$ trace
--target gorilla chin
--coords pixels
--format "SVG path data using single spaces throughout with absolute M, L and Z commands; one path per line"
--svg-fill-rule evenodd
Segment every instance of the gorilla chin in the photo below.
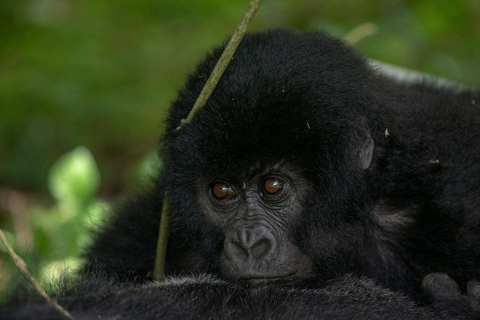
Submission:
M 286 281 L 303 278 L 311 274 L 311 267 L 309 266 L 305 267 L 297 265 L 286 267 L 288 266 L 278 267 L 273 269 L 263 270 L 258 268 L 258 266 L 253 264 L 249 266 L 244 265 L 240 266 L 233 265 L 226 258 L 222 257 L 222 275 L 227 278 L 239 280 L 245 280 L 257 283 L 262 282 L 269 282 L 281 280 Z

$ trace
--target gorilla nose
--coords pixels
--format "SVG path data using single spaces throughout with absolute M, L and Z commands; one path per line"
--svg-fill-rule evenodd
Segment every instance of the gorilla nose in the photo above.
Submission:
M 239 261 L 245 261 L 251 258 L 254 260 L 260 260 L 268 255 L 273 251 L 274 243 L 273 235 L 263 230 L 249 230 L 244 229 L 239 231 L 235 236 L 226 239 L 224 246 L 224 250 L 226 255 L 230 256 L 231 259 Z

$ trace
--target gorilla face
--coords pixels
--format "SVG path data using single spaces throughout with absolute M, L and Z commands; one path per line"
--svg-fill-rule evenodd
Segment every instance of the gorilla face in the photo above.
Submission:
M 306 183 L 292 172 L 278 166 L 277 168 L 260 172 L 254 172 L 243 181 L 237 180 L 215 179 L 209 183 L 203 183 L 201 199 L 202 210 L 212 222 L 220 227 L 224 235 L 224 241 L 221 256 L 221 265 L 222 273 L 228 277 L 244 279 L 269 279 L 303 275 L 309 273 L 312 267 L 312 262 L 295 242 L 293 231 L 301 220 L 302 196 Z
M 358 205 L 361 183 L 362 172 L 371 162 L 373 142 L 369 134 L 365 136 L 365 141 L 344 156 L 344 161 L 353 161 L 352 165 L 328 160 L 333 158 L 328 152 L 307 154 L 293 153 L 294 157 L 285 157 L 282 150 L 295 147 L 282 129 L 264 126 L 257 127 L 257 122 L 243 127 L 222 128 L 221 133 L 228 135 L 228 141 L 212 136 L 207 144 L 196 144 L 194 139 L 201 139 L 202 133 L 182 132 L 181 139 L 170 145 L 170 150 L 175 151 L 176 162 L 172 169 L 172 189 L 183 196 L 175 207 L 179 207 L 192 200 L 191 206 L 181 212 L 191 217 L 193 211 L 200 221 L 191 224 L 203 228 L 202 232 L 209 235 L 198 237 L 209 246 L 215 248 L 215 258 L 224 277 L 254 280 L 271 280 L 281 278 L 302 278 L 314 274 L 323 274 L 327 279 L 345 270 L 354 263 L 356 252 L 366 232 L 362 213 Z M 241 135 L 241 131 L 258 132 L 259 139 L 250 140 Z M 318 142 L 306 131 L 303 139 L 314 144 Z M 272 136 L 257 131 L 266 129 Z M 264 144 L 266 138 L 271 139 L 271 143 Z M 261 149 L 258 143 L 266 145 Z M 306 150 L 312 150 L 313 146 L 309 146 Z

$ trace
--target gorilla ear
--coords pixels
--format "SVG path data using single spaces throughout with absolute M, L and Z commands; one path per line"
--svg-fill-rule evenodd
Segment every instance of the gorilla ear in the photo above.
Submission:
M 360 168 L 364 170 L 368 169 L 371 164 L 373 156 L 374 145 L 375 145 L 373 140 L 369 131 L 367 131 L 366 134 L 366 138 L 363 143 L 363 144 L 358 153 L 359 163 Z

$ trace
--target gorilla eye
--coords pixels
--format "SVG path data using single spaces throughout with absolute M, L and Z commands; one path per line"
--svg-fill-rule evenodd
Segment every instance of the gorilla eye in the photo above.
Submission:
M 215 198 L 220 201 L 228 201 L 236 197 L 236 193 L 235 192 L 228 184 L 219 182 L 220 183 L 215 183 L 212 188 L 212 193 Z
M 267 179 L 264 184 L 263 189 L 263 195 L 269 197 L 277 195 L 283 190 L 284 184 L 283 182 L 277 179 L 273 178 L 271 179 Z

